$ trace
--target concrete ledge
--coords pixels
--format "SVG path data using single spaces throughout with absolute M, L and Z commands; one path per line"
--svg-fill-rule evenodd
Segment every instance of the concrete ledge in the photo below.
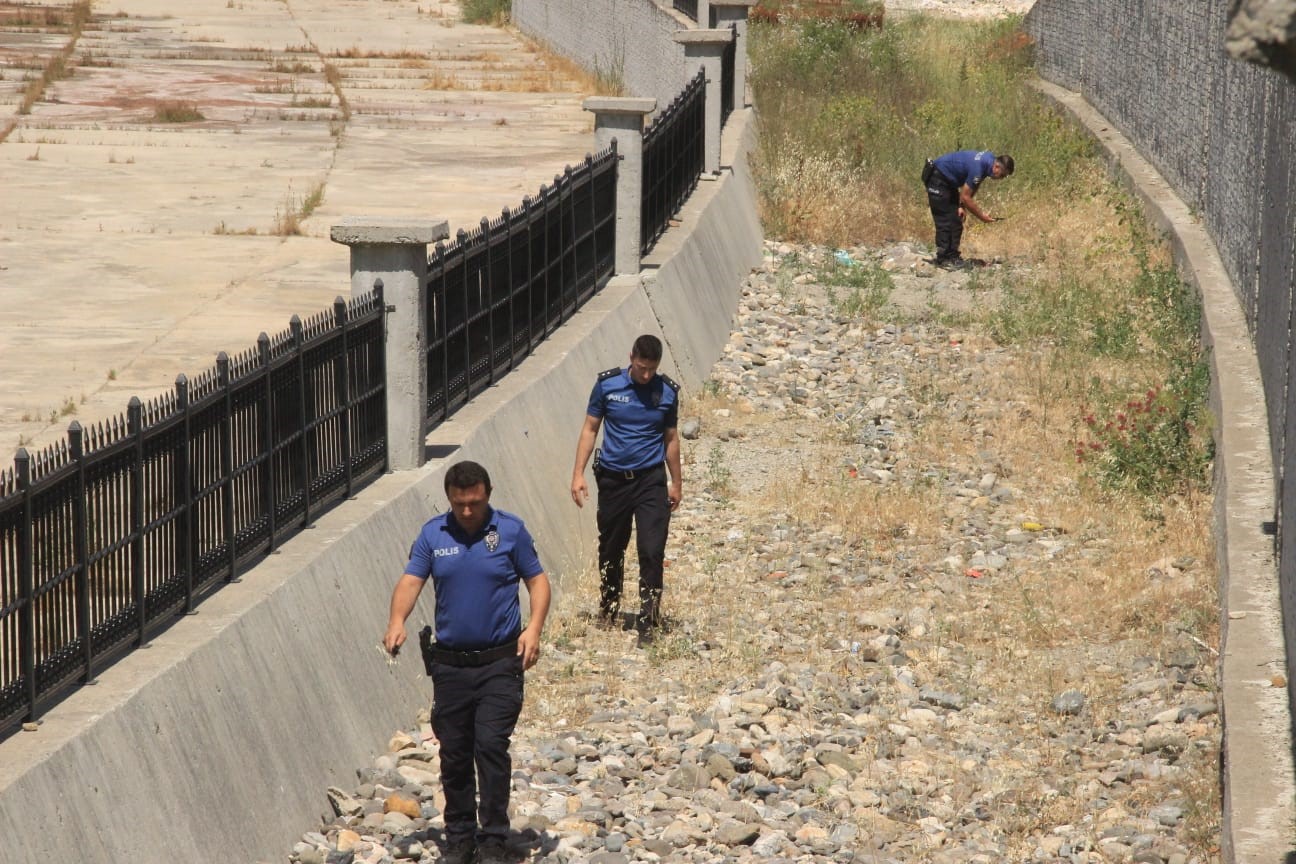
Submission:
M 1261 527 L 1273 518 L 1276 488 L 1270 458 L 1267 416 L 1258 363 L 1242 309 L 1215 246 L 1200 221 L 1110 121 L 1091 107 L 1079 94 L 1042 81 L 1038 89 L 1072 114 L 1101 145 L 1112 173 L 1142 199 L 1148 216 L 1169 236 L 1180 271 L 1196 285 L 1202 299 L 1204 343 L 1211 349 L 1213 413 L 1216 419 L 1216 469 L 1215 530 L 1222 610 L 1220 678 L 1222 683 L 1224 821 L 1222 843 L 1223 860 L 1240 864 L 1274 864 L 1296 853 L 1291 827 L 1296 819 L 1296 775 L 1293 771 L 1291 725 L 1286 688 L 1272 686 L 1271 675 L 1282 672 L 1285 658 L 1274 543 Z
M 676 42 L 683 44 L 711 44 L 724 45 L 732 41 L 732 32 L 727 29 L 689 29 L 676 31 L 673 37 Z
M 443 220 L 425 220 L 394 217 L 345 217 L 330 228 L 330 239 L 338 243 L 348 245 L 373 244 L 409 244 L 413 243 L 430 244 L 446 239 L 449 235 L 448 222 Z
M 443 468 L 461 458 L 478 459 L 493 473 L 496 505 L 523 515 L 536 537 L 542 561 L 559 588 L 555 609 L 563 609 L 562 575 L 590 565 L 597 535 L 593 506 L 577 509 L 568 497 L 571 466 L 588 394 L 599 371 L 626 361 L 634 338 L 645 331 L 663 336 L 667 349 L 662 369 L 694 387 L 724 347 L 742 279 L 762 256 L 754 199 L 742 151 L 735 143 L 733 172 L 696 193 L 708 195 L 696 219 L 667 233 L 675 255 L 664 259 L 650 291 L 639 276 L 615 279 L 517 368 L 442 425 L 428 439 L 441 456 L 419 469 L 385 475 L 286 543 L 237 583 L 222 588 L 150 644 L 128 656 L 46 714 L 38 731 L 19 733 L 0 744 L 0 830 L 7 861 L 74 861 L 95 864 L 281 860 L 297 837 L 329 810 L 326 787 L 355 785 L 355 770 L 367 764 L 431 697 L 414 651 L 389 668 L 379 646 L 391 591 L 418 526 L 444 507 Z M 411 632 L 432 619 L 432 597 L 424 599 L 409 620 Z
M 582 108 L 587 111 L 609 114 L 625 114 L 638 115 L 649 114 L 656 110 L 657 99 L 650 97 L 588 97 L 582 103 Z

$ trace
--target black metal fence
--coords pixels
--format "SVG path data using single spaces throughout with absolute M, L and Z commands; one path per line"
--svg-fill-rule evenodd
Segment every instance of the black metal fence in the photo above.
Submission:
M 123 654 L 148 640 L 214 590 L 387 466 L 384 305 L 380 285 L 372 293 L 310 318 L 234 357 L 225 356 L 192 383 L 180 375 L 172 393 L 145 404 L 133 399 L 126 414 L 86 431 L 74 422 L 65 441 L 32 455 L 20 449 L 13 468 L 0 472 L 0 737 L 33 718 Z M 425 425 L 432 428 L 515 366 L 612 277 L 615 261 L 617 152 L 614 146 L 560 175 L 521 205 L 434 249 L 427 278 L 427 384 Z M 701 69 L 645 132 L 641 250 L 650 250 L 697 185 L 704 162 L 706 77 Z M 733 45 L 724 59 L 724 116 L 732 110 Z M 696 17 L 696 3 L 676 2 L 676 7 Z
M 697 21 L 697 0 L 672 0 L 672 4 L 674 9 L 683 13 L 695 21 Z
M 615 256 L 617 152 L 614 146 L 562 174 L 515 210 L 505 209 L 497 220 L 483 219 L 479 228 L 470 233 L 460 231 L 452 245 L 438 244 L 430 259 L 427 286 L 427 375 L 426 426 L 432 428 L 512 368 L 602 286 L 614 273 Z
M 735 103 L 734 87 L 735 83 L 735 66 L 738 35 L 735 24 L 730 26 L 731 39 L 722 53 L 721 72 L 721 126 L 724 126 L 733 110 Z
M 667 229 L 670 218 L 676 214 L 696 187 L 704 165 L 706 80 L 704 70 L 699 70 L 697 74 L 659 115 L 645 131 L 643 139 L 643 177 L 640 248 L 645 255 Z
M 383 302 L 378 290 L 301 322 L 294 316 L 291 329 L 231 359 L 222 353 L 216 366 L 191 384 L 181 375 L 173 392 L 143 405 L 133 398 L 126 414 L 86 431 L 73 422 L 68 439 L 33 456 L 20 449 L 13 469 L 0 472 L 0 736 L 40 713 L 80 683 L 193 608 L 197 599 L 236 575 L 290 534 L 311 523 L 323 508 L 387 466 Z

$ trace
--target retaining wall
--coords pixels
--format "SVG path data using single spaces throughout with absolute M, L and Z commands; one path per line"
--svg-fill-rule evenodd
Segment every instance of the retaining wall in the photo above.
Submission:
M 0 744 L 0 828 L 5 862 L 75 861 L 96 864 L 279 860 L 328 808 L 327 786 L 353 787 L 356 771 L 384 749 L 390 733 L 409 724 L 431 695 L 415 649 L 389 668 L 379 647 L 391 591 L 419 525 L 444 507 L 443 468 L 461 458 L 477 459 L 493 473 L 495 506 L 521 514 L 536 536 L 543 564 L 557 578 L 556 604 L 563 604 L 562 575 L 592 559 L 596 534 L 593 506 L 578 510 L 567 495 L 576 439 L 596 372 L 625 361 L 637 334 L 658 333 L 667 345 L 662 368 L 695 390 L 722 351 L 743 277 L 761 261 L 762 248 L 746 154 L 752 139 L 750 110 L 734 111 L 725 134 L 734 171 L 698 188 L 680 227 L 669 233 L 675 251 L 642 276 L 615 279 L 517 369 L 437 428 L 428 442 L 435 457 L 421 470 L 385 475 L 318 522 L 142 649 L 135 651 L 46 714 L 38 731 L 20 733 Z M 432 618 L 430 595 L 410 617 L 410 633 Z
M 657 98 L 657 111 L 664 109 L 686 84 L 689 77 L 682 45 L 674 41 L 674 32 L 696 26 L 689 19 L 650 0 L 606 0 L 594 4 L 586 0 L 513 0 L 511 17 L 514 24 L 525 33 L 573 60 L 593 74 L 623 82 L 627 95 Z
M 1177 263 L 1200 288 L 1204 307 L 1203 333 L 1211 354 L 1217 449 L 1216 539 L 1221 582 L 1224 821 L 1222 843 L 1226 862 L 1296 861 L 1291 720 L 1295 689 L 1273 685 L 1296 670 L 1296 541 L 1296 488 L 1282 481 L 1296 465 L 1296 400 L 1287 397 L 1293 367 L 1290 340 L 1296 208 L 1290 193 L 1296 186 L 1296 86 L 1276 73 L 1228 57 L 1223 36 L 1231 0 L 1038 0 L 1027 19 L 1041 76 L 1064 88 L 1053 94 L 1086 122 L 1172 241 Z

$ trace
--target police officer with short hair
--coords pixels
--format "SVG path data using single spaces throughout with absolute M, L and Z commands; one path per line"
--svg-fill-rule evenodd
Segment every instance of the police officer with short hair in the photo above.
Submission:
M 619 614 L 624 572 L 624 557 L 634 523 L 640 574 L 640 611 L 636 622 L 642 641 L 651 641 L 653 631 L 661 626 L 664 554 L 671 512 L 680 504 L 682 482 L 677 424 L 679 385 L 658 370 L 663 354 L 662 341 L 649 333 L 635 340 L 627 367 L 610 369 L 600 374 L 591 391 L 585 420 L 579 436 L 570 494 L 579 507 L 590 497 L 584 475 L 601 426 L 604 444 L 595 459 L 594 472 L 598 490 L 597 526 L 599 531 L 600 621 L 611 625 Z
M 523 706 L 523 671 L 535 665 L 540 653 L 540 637 L 550 603 L 551 587 L 538 559 L 532 538 L 520 518 L 490 506 L 491 483 L 487 470 L 475 462 L 463 461 L 450 466 L 443 482 L 451 508 L 426 522 L 412 546 L 409 561 L 393 592 L 384 646 L 394 656 L 406 639 L 405 622 L 430 576 L 435 590 L 435 644 L 426 633 L 423 656 L 434 684 L 433 730 L 440 744 L 441 777 L 445 799 L 446 861 L 458 864 L 513 860 L 506 848 L 511 771 L 509 741 Z M 520 580 L 527 587 L 530 611 L 527 627 L 522 629 L 517 586 Z
M 945 269 L 962 269 L 965 265 L 960 249 L 965 213 L 971 212 L 984 223 L 999 221 L 978 205 L 974 196 L 985 178 L 999 180 L 1012 174 L 1015 167 L 1014 159 L 1006 154 L 997 155 L 989 151 L 960 150 L 926 161 L 921 177 L 926 190 L 934 224 L 936 253 L 934 264 Z

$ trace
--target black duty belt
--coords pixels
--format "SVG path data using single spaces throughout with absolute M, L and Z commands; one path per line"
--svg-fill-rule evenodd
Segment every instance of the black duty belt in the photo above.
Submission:
M 633 480 L 662 470 L 662 465 L 658 464 L 649 467 L 632 470 L 611 469 L 601 464 L 597 469 L 599 476 L 604 476 L 627 480 Z
M 934 161 L 930 159 L 926 161 L 922 175 L 922 180 L 924 184 L 929 185 L 936 184 L 951 189 L 955 189 L 955 184 L 948 178 L 935 166 Z
M 457 667 L 481 667 L 517 654 L 517 635 L 496 646 L 474 651 L 463 651 L 447 648 L 431 641 L 431 628 L 426 626 L 420 634 L 420 645 L 427 673 L 431 676 L 431 664 L 436 663 Z

